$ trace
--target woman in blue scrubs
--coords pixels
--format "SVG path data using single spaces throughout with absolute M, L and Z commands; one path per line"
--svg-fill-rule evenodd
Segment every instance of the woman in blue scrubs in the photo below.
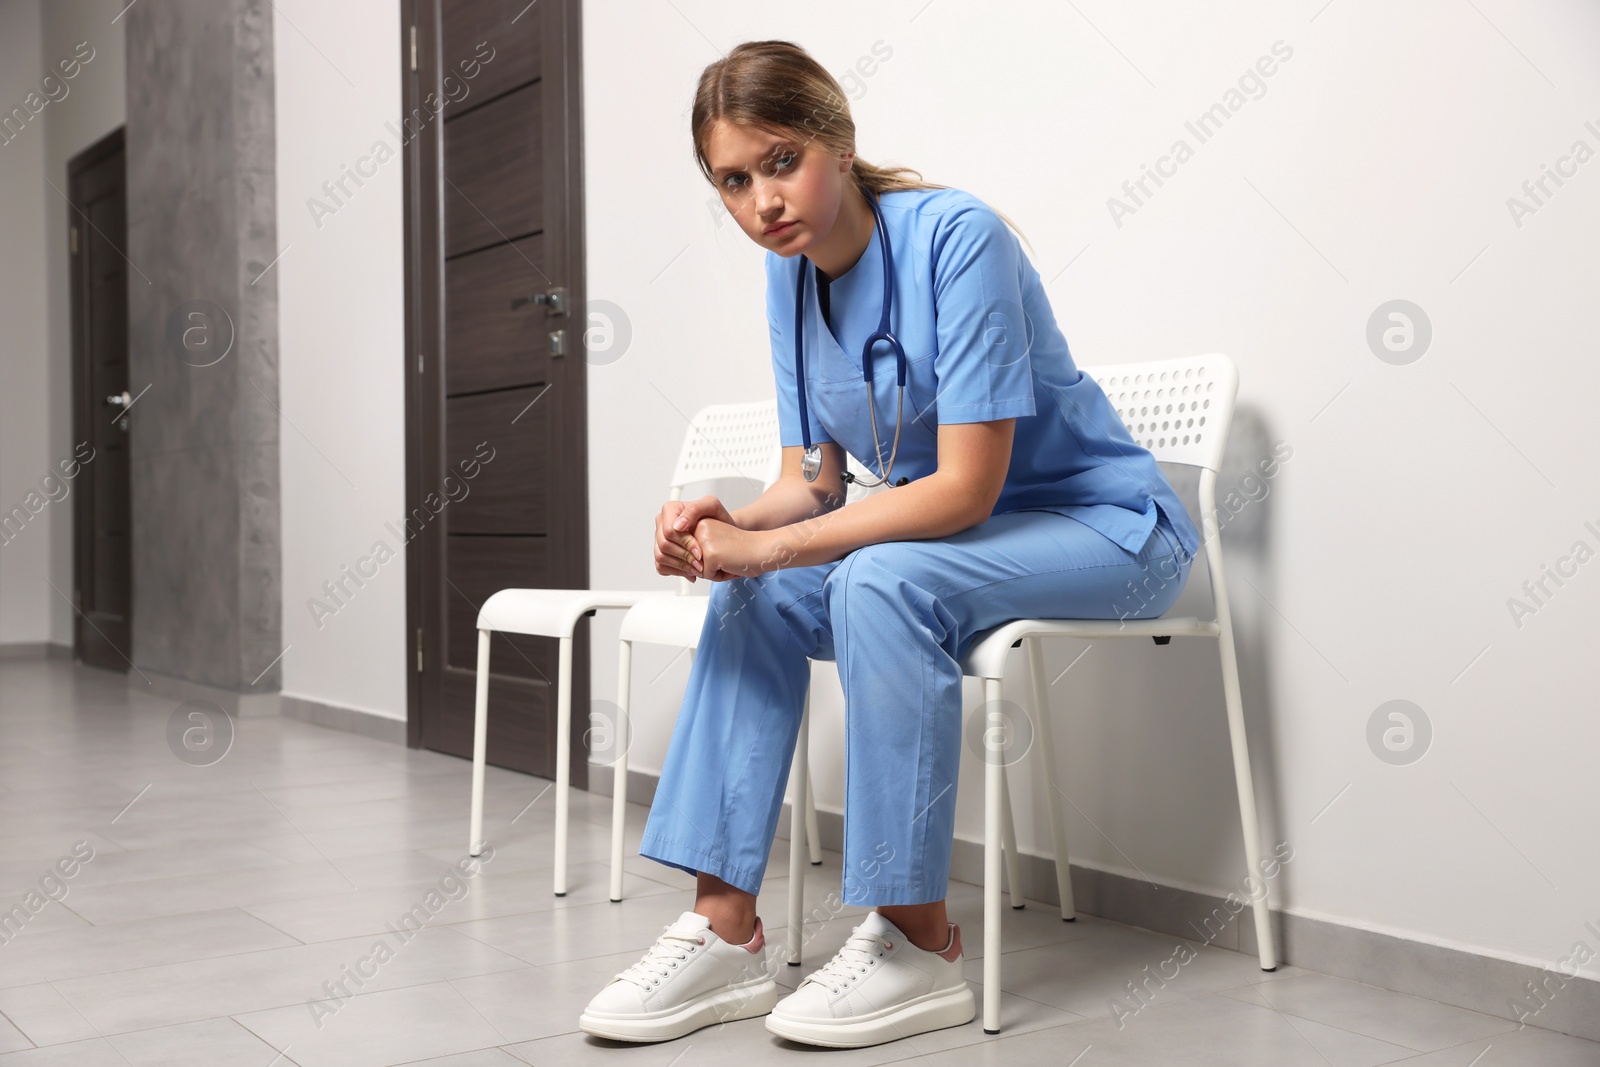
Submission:
M 1036 270 L 999 214 L 975 196 L 857 159 L 854 127 L 838 84 L 803 51 L 783 41 L 742 44 L 703 74 L 692 117 L 697 159 L 735 221 L 766 252 L 767 306 L 783 453 L 782 478 L 753 503 L 730 513 L 715 497 L 666 504 L 656 522 L 657 571 L 712 582 L 710 609 L 640 847 L 640 854 L 697 876 L 697 899 L 637 965 L 618 975 L 585 1010 L 583 1029 L 624 1040 L 663 1040 L 714 1022 L 768 1013 L 767 1028 L 791 1040 L 842 1047 L 872 1044 L 972 1020 L 975 1003 L 962 975 L 959 930 L 945 912 L 963 725 L 961 657 L 976 632 L 1018 617 L 1127 618 L 1162 615 L 1181 592 L 1200 538 L 1153 456 L 1134 442 L 1098 384 L 1076 368 Z M 756 904 L 786 787 L 812 659 L 836 660 L 846 702 L 843 902 L 874 907 L 836 957 L 776 1004 Z M 861 353 L 880 320 L 885 284 L 892 288 L 892 327 L 910 363 L 891 486 L 844 506 L 846 452 L 879 475 Z M 874 345 L 872 395 L 883 459 L 890 455 L 897 396 L 896 358 L 887 343 Z M 815 482 L 803 478 L 800 394 L 794 360 L 798 272 L 809 271 L 801 315 L 809 439 L 821 445 L 822 470 Z M 892 276 L 884 277 L 879 217 L 891 240 Z

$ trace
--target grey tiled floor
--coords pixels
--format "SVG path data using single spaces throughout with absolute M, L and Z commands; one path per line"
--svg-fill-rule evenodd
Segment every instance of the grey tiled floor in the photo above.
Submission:
M 428 903 L 446 866 L 465 855 L 469 764 L 280 718 L 243 719 L 231 751 L 212 767 L 186 766 L 170 752 L 165 732 L 176 702 L 147 696 L 114 676 L 61 663 L 0 661 L 0 912 L 9 911 L 81 840 L 94 856 L 51 889 L 64 900 L 42 906 L 0 944 L 0 1067 L 454 1065 L 809 1062 L 1052 1065 L 1174 1064 L 1348 1067 L 1401 1063 L 1427 1067 L 1600 1065 L 1600 1045 L 1289 966 L 1265 975 L 1252 957 L 1194 943 L 1195 958 L 1119 1026 L 1109 1007 L 1124 985 L 1173 955 L 1174 938 L 1086 916 L 1066 925 L 1047 903 L 1004 912 L 1003 1034 L 984 1036 L 979 1021 L 859 1051 L 816 1050 L 769 1036 L 759 1018 L 707 1029 L 670 1043 L 633 1046 L 592 1039 L 575 1028 L 580 1008 L 611 975 L 636 960 L 664 925 L 693 904 L 693 878 L 636 855 L 647 810 L 631 806 L 624 902 L 607 901 L 610 798 L 573 792 L 568 896 L 552 896 L 553 797 L 542 780 L 489 769 L 486 823 L 496 854 L 477 877 Z M 804 966 L 779 970 L 788 988 L 831 956 L 866 909 L 850 908 L 807 925 Z M 967 978 L 981 998 L 982 912 L 979 887 L 952 882 L 948 902 L 968 949 Z M 776 841 L 759 908 L 775 944 L 787 937 L 787 841 Z M 824 865 L 805 870 L 807 909 L 820 917 L 839 884 L 839 855 L 826 852 Z M 403 942 L 390 929 L 419 903 L 430 919 Z M 353 996 L 330 1000 L 330 984 L 343 981 Z

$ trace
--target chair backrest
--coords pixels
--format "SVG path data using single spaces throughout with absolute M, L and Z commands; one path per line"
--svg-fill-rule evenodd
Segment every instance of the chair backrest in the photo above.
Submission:
M 755 402 L 710 405 L 697 412 L 686 431 L 671 485 L 671 497 L 676 500 L 685 486 L 696 482 L 732 477 L 761 479 L 764 489 L 775 482 L 782 468 L 776 399 Z
M 1137 444 L 1149 450 L 1156 460 L 1187 464 L 1217 472 L 1221 463 L 1237 395 L 1238 371 L 1232 359 L 1221 352 L 1171 359 L 1080 368 L 1100 385 Z
M 1151 452 L 1156 460 L 1188 464 L 1218 471 L 1237 394 L 1238 372 L 1233 360 L 1222 352 L 1155 361 L 1080 368 L 1101 386 L 1136 442 Z M 852 502 L 885 487 L 864 488 L 853 483 L 847 489 L 847 502 Z M 859 475 L 875 477 L 855 456 L 848 456 L 848 468 Z

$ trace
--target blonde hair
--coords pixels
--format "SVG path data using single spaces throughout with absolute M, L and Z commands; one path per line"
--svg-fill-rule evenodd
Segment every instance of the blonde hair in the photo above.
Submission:
M 847 100 L 837 80 L 801 47 L 785 40 L 743 42 L 703 70 L 695 93 L 691 116 L 691 131 L 695 158 L 706 179 L 715 187 L 715 176 L 707 155 L 707 142 L 715 122 L 722 120 L 816 143 L 835 157 L 855 151 L 856 131 Z M 920 172 L 904 166 L 877 166 L 855 156 L 850 171 L 859 190 L 872 196 L 898 190 L 951 188 L 922 180 Z M 1008 216 L 994 210 L 1026 243 L 1026 238 Z

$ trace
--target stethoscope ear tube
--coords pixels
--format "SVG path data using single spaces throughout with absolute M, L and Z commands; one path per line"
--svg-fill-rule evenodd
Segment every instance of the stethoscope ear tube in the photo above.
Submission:
M 866 194 L 866 199 L 873 212 L 880 242 L 883 270 L 883 291 L 879 327 L 864 343 L 862 353 L 863 378 L 867 388 L 867 397 L 874 447 L 880 473 L 876 481 L 863 481 L 848 471 L 843 472 L 844 480 L 870 487 L 885 484 L 904 485 L 910 480 L 905 477 L 891 484 L 890 477 L 897 453 L 902 423 L 903 397 L 908 374 L 908 360 L 901 344 L 890 330 L 894 276 L 890 237 L 886 229 L 875 195 Z M 817 480 L 821 468 L 820 446 L 813 444 L 810 439 L 803 339 L 806 277 L 813 264 L 802 254 L 798 272 L 795 311 L 795 370 L 800 424 L 805 452 L 802 459 L 802 474 L 808 482 Z M 897 365 L 897 395 L 895 432 L 887 465 L 884 459 L 875 417 L 872 350 L 878 342 L 887 342 L 894 352 Z

